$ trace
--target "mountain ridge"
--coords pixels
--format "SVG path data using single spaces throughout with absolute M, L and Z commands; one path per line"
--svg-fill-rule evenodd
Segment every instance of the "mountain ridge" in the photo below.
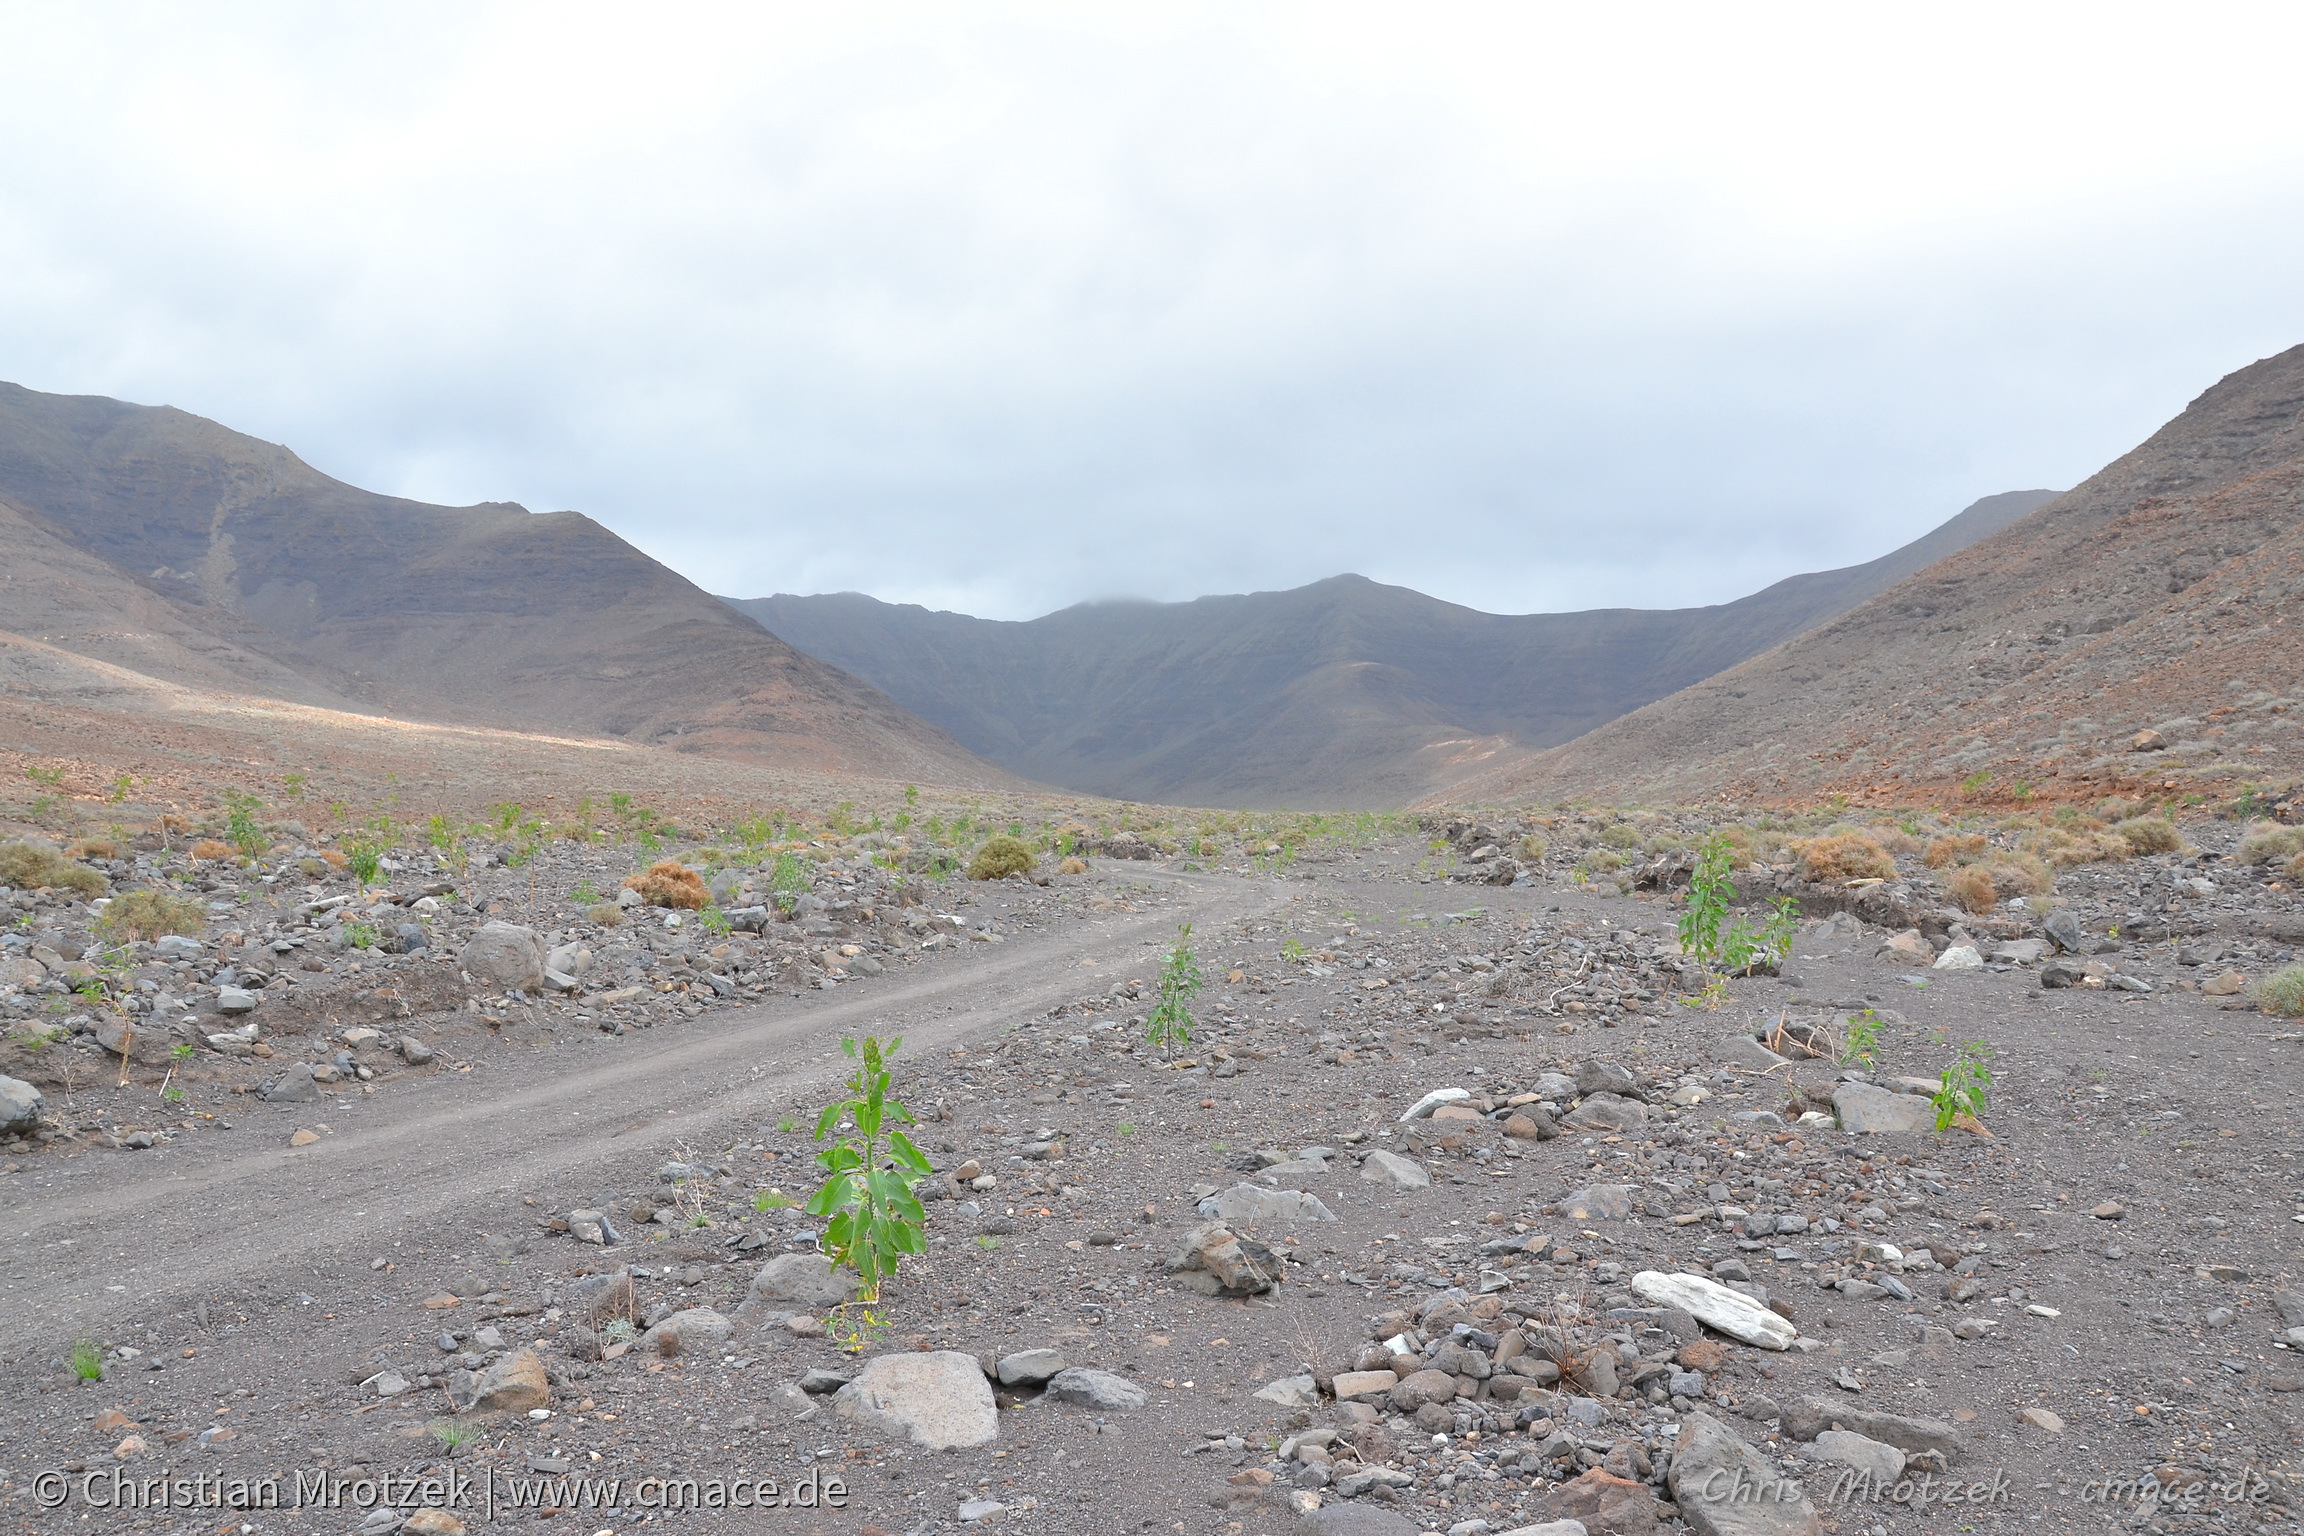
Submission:
M 0 549 L 15 556 L 0 583 L 0 629 L 169 681 L 261 691 L 296 702 L 439 722 L 591 734 L 781 764 L 988 788 L 1018 788 L 1021 782 L 904 712 L 877 690 L 797 651 L 579 512 L 531 513 L 511 502 L 452 509 L 369 492 L 321 474 L 290 451 L 171 407 L 137 406 L 99 396 L 57 396 L 0 383 Z
M 2054 493 L 2028 490 L 1984 498 L 1919 539 L 1859 566 L 1795 575 L 1731 603 L 1679 610 L 1603 609 L 1570 614 L 1493 615 L 1350 574 L 1283 591 L 1209 596 L 1175 604 L 1123 599 L 1076 604 L 1031 621 L 992 621 L 849 594 L 726 600 L 802 650 L 866 679 L 973 750 L 1029 778 L 1117 798 L 1175 803 L 1389 806 L 1422 796 L 1498 757 L 1569 738 L 1790 637 L 1946 554 L 2006 526 Z
M 2304 625 L 2289 624 L 2304 589 L 2304 345 L 2226 374 L 2137 447 L 2020 521 L 1887 589 L 1806 634 L 1563 745 L 1498 762 L 1450 792 L 1466 800 L 1507 801 L 1598 795 L 1652 802 L 1729 798 L 2025 799 L 2035 794 L 2222 794 L 2222 779 L 2270 781 L 2304 772 L 2290 688 L 2304 671 Z

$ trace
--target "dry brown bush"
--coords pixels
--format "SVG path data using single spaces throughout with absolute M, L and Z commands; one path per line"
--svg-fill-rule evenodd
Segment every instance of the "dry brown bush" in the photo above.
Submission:
M 1948 834 L 1934 838 L 1928 843 L 1924 856 L 1924 862 L 1929 868 L 1940 869 L 1956 863 L 1968 863 L 1983 855 L 1987 847 L 1987 839 L 1980 834 Z
M 65 857 L 77 859 L 95 859 L 112 860 L 120 857 L 119 847 L 109 839 L 99 838 L 88 838 L 75 842 L 65 850 Z
M 1076 856 L 1067 858 L 1058 866 L 1058 873 L 1067 875 L 1087 873 L 1088 866 L 1085 860 Z
M 1963 910 L 1976 915 L 1988 914 L 1997 906 L 1999 898 L 1997 888 L 1989 872 L 1981 865 L 1968 865 L 1957 870 L 1947 882 L 1947 895 Z
M 229 844 L 215 839 L 202 839 L 190 848 L 190 856 L 196 860 L 212 861 L 231 859 L 234 855 L 234 851 Z
M 2058 868 L 2069 868 L 2088 863 L 2124 861 L 2134 856 L 2133 846 L 2122 837 L 2102 828 L 2090 818 L 2078 822 L 2054 825 L 2027 835 L 2023 841 L 2024 849 Z
M 1841 881 L 1859 879 L 1893 879 L 1896 873 L 1893 859 L 1880 844 L 1868 835 L 1850 832 L 1823 836 L 1793 844 L 1792 849 L 1802 861 L 1808 878 L 1815 881 Z
M 343 870 L 349 863 L 347 856 L 333 849 L 321 850 L 320 857 L 332 870 Z
M 1991 878 L 2002 900 L 2015 893 L 2030 897 L 2048 895 L 2054 888 L 2053 870 L 2038 856 L 2024 852 L 1995 853 L 1978 864 Z
M 1924 846 L 1922 840 L 1903 831 L 1901 827 L 1883 822 L 1868 829 L 1869 835 L 1893 856 L 1915 856 L 1922 853 Z
M 676 861 L 660 860 L 644 872 L 627 878 L 623 883 L 624 887 L 636 891 L 648 905 L 699 911 L 707 904 L 708 894 L 705 882 L 699 874 Z

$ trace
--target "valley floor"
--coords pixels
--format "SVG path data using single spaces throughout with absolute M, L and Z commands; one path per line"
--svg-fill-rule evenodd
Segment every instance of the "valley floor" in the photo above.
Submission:
M 405 1529 L 1159 1532 L 1499 1532 L 1550 1517 L 1631 1533 L 1687 1513 L 1670 1462 L 1748 1454 L 1807 1490 L 1742 1529 L 1932 1530 L 2293 1529 L 2301 1509 L 2303 1114 L 2296 1025 L 2176 984 L 2222 971 L 2203 946 L 2269 966 L 2249 928 L 2287 898 L 2253 894 L 2185 940 L 2108 946 L 2100 962 L 2158 978 L 2148 991 L 2043 987 L 2037 964 L 1920 971 L 1855 919 L 1810 922 L 1782 976 L 1732 981 L 1710 1010 L 1678 1003 L 1672 900 L 1536 879 L 1505 887 L 1435 881 L 1422 843 L 1387 840 L 1276 875 L 1096 858 L 1087 874 L 930 889 L 925 905 L 769 924 L 712 972 L 695 949 L 672 961 L 657 911 L 588 942 L 630 950 L 567 998 L 469 988 L 374 1018 L 307 1005 L 256 1054 L 181 1057 L 185 1100 L 161 1099 L 164 1072 L 65 1042 L 45 1048 L 51 1135 L 5 1155 L 0 1260 L 0 1524 L 24 1531 L 383 1532 L 399 1518 L 358 1509 L 95 1508 L 121 1479 L 243 1480 L 437 1481 L 457 1502 Z M 861 1357 L 829 1340 L 803 1264 L 821 1222 L 784 1202 L 814 1186 L 810 1129 L 846 1069 L 840 1038 L 902 1035 L 897 1082 L 933 1163 L 927 1253 L 902 1267 Z M 1790 1025 L 1841 1031 L 1868 1008 L 1879 1029 L 1872 1080 L 1935 1076 L 1971 1040 L 1992 1051 L 1987 1130 L 1849 1132 L 1823 1122 L 1846 1070 L 1828 1059 L 1772 1060 Z M 1015 1362 L 988 1441 L 932 1451 L 860 1419 L 840 1383 L 888 1357 L 1001 1361 Z M 1729 1281 L 1797 1326 L 1794 1349 L 1749 1348 L 1638 1294 L 1646 1271 Z M 459 884 L 470 913 L 559 927 L 588 865 L 555 854 L 542 871 L 486 869 Z M 1167 1062 L 1141 1039 L 1161 961 L 1185 921 L 1209 981 L 1186 1055 Z M 699 1490 L 811 1487 L 813 1506 L 671 1512 L 653 1478 L 700 1479 Z M 1841 1455 L 1928 1490 L 1998 1484 L 1975 1504 L 1851 1502 Z M 1218 1213 L 1245 1243 L 1247 1290 L 1188 1260 Z M 964 1428 L 973 1390 L 945 1379 L 895 1409 Z M 338 958 L 295 984 L 377 1007 Z M 2187 1504 L 2138 1502 L 2144 1477 L 2201 1490 Z M 502 1411 L 458 1414 L 448 1389 L 493 1391 Z M 1438 1089 L 1465 1091 L 1434 1118 L 1401 1117 Z M 95 1345 L 102 1379 L 76 1379 L 76 1340 Z M 309 1097 L 262 1096 L 301 1063 Z M 464 973 L 415 954 L 412 975 Z

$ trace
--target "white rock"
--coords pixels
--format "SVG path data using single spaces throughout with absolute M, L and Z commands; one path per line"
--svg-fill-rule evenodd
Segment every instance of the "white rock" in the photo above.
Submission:
M 1335 1221 L 1334 1213 L 1315 1196 L 1295 1190 L 1268 1189 L 1243 1182 L 1200 1201 L 1197 1208 L 1202 1218 L 1234 1224 L 1255 1224 L 1271 1221 Z
M 1950 970 L 1981 969 L 1985 963 L 1983 957 L 1975 947 L 1968 945 L 1953 945 L 1935 960 L 1932 968 Z
M 1445 1088 L 1430 1092 L 1399 1117 L 1401 1123 L 1423 1118 L 1428 1118 L 1441 1106 L 1470 1098 L 1470 1091 L 1460 1088 Z
M 1760 1305 L 1756 1300 L 1709 1278 L 1685 1273 L 1668 1275 L 1657 1271 L 1642 1271 L 1634 1276 L 1630 1287 L 1635 1294 L 1657 1305 L 1677 1307 L 1720 1332 L 1754 1346 L 1772 1350 L 1785 1350 L 1799 1332 L 1790 1321 Z
M 234 987 L 219 988 L 217 999 L 218 1012 L 228 1015 L 247 1014 L 258 1006 L 258 995 L 250 990 Z
M 998 1438 L 998 1411 L 991 1387 L 974 1356 L 953 1351 L 891 1353 L 870 1359 L 856 1378 L 833 1394 L 834 1411 L 844 1419 L 907 1438 L 924 1448 L 935 1450 L 982 1445 Z

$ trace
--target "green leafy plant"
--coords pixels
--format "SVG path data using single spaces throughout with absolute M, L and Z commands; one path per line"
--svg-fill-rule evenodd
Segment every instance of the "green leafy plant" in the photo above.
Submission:
M 187 1095 L 185 1090 L 180 1087 L 168 1087 L 161 1090 L 161 1098 L 172 1107 L 179 1107 L 186 1101 Z
M 1306 953 L 1305 947 L 1300 940 L 1292 937 L 1283 942 L 1282 951 L 1284 958 L 1292 962 L 1302 961 Z
M 1881 1022 L 1875 1010 L 1867 1009 L 1847 1019 L 1846 1030 L 1838 1055 L 1838 1062 L 1845 1066 L 1872 1066 L 1876 1058 L 1877 1043 Z
M 63 786 L 65 776 L 62 769 L 36 766 L 29 766 L 25 771 L 27 778 L 32 782 L 43 787 L 53 789 Z
M 344 923 L 339 927 L 343 943 L 353 948 L 364 949 L 372 948 L 378 940 L 378 930 L 372 925 L 361 923 Z
M 1948 1129 L 1960 1114 L 1979 1120 L 1986 1109 L 1988 1091 L 1994 1080 L 1988 1068 L 1992 1053 L 1983 1041 L 1972 1041 L 1962 1047 L 1959 1056 L 1940 1076 L 1940 1087 L 1930 1100 L 1936 1112 L 1935 1127 L 1939 1132 Z
M 72 1345 L 69 1358 L 69 1365 L 76 1378 L 83 1381 L 97 1381 L 103 1379 L 102 1350 L 93 1340 L 81 1338 Z
M 630 1343 L 638 1334 L 638 1329 L 632 1318 L 618 1317 L 607 1322 L 600 1331 L 600 1338 L 604 1344 Z
M 1115 1127 L 1116 1133 L 1123 1136 L 1133 1135 L 1137 1128 L 1133 1122 L 1122 1121 Z
M 850 1129 L 815 1159 L 828 1175 L 804 1208 L 810 1214 L 829 1218 L 820 1246 L 835 1267 L 846 1265 L 859 1276 L 859 1303 L 876 1302 L 883 1281 L 895 1273 L 902 1254 L 925 1252 L 925 1214 L 913 1186 L 932 1169 L 906 1134 L 890 1122 L 914 1123 L 914 1116 L 889 1094 L 891 1075 L 886 1064 L 902 1046 L 901 1037 L 884 1045 L 877 1037 L 842 1038 L 842 1051 L 859 1065 L 844 1084 L 850 1096 L 830 1103 L 818 1116 L 814 1136 L 821 1142 L 845 1121 Z
M 1739 975 L 1759 964 L 1779 962 L 1789 955 L 1797 925 L 1797 905 L 1788 897 L 1772 902 L 1769 917 L 1756 927 L 1729 914 L 1735 890 L 1731 875 L 1735 851 L 1731 838 L 1717 833 L 1699 845 L 1697 867 L 1692 871 L 1687 905 L 1678 920 L 1677 931 L 1682 951 L 1702 964 Z
M 777 854 L 771 874 L 772 899 L 778 910 L 788 914 L 793 910 L 799 897 L 810 889 L 811 882 L 808 874 L 800 859 L 790 852 Z
M 698 913 L 699 922 L 706 932 L 715 936 L 724 936 L 733 931 L 733 925 L 725 913 L 718 906 L 707 906 Z
M 245 793 L 227 792 L 225 799 L 227 814 L 224 840 L 245 859 L 256 859 L 269 849 L 269 841 L 256 818 L 256 813 L 263 808 L 261 800 Z
M 797 1209 L 801 1204 L 787 1195 L 780 1189 L 768 1189 L 756 1192 L 753 1204 L 754 1212 L 763 1213 L 778 1209 Z
M 190 1043 L 182 1043 L 173 1048 L 171 1052 L 172 1059 L 179 1062 L 187 1060 L 196 1054 L 195 1048 Z
M 1191 1027 L 1195 1021 L 1188 1005 L 1201 988 L 1203 979 L 1190 943 L 1192 924 L 1181 924 L 1176 944 L 1172 947 L 1159 980 L 1159 999 L 1147 1021 L 1147 1040 L 1171 1059 L 1179 1049 L 1189 1046 Z
M 364 829 L 345 836 L 340 846 L 347 867 L 362 888 L 374 885 L 379 875 L 385 850 L 387 845 L 373 829 Z
M 113 780 L 108 798 L 110 804 L 124 804 L 136 782 L 134 776 L 123 772 Z

